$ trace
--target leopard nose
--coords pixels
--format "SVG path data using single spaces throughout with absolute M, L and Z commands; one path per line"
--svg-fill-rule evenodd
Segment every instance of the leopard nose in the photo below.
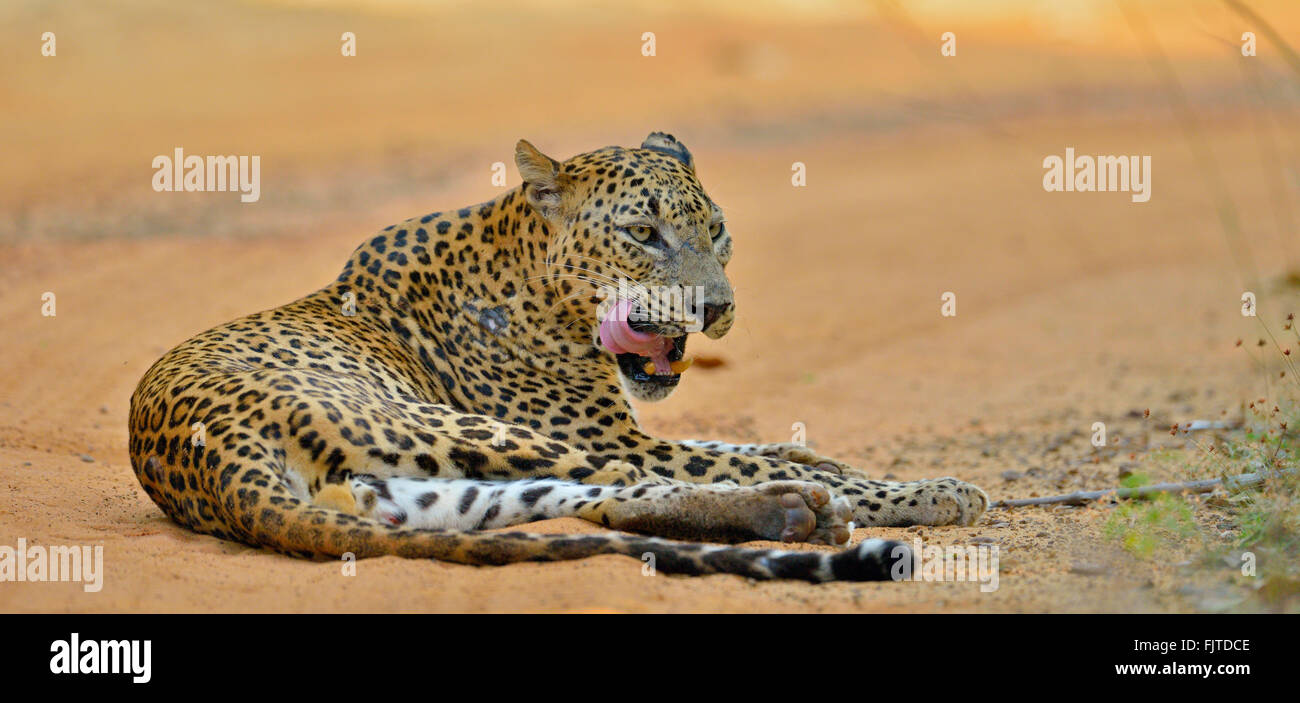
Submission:
M 703 329 L 707 330 L 732 307 L 732 303 L 718 304 L 706 303 L 702 305 L 704 313 Z

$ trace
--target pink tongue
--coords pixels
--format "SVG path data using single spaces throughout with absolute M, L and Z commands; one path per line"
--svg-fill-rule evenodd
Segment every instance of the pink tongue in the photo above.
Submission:
M 628 323 L 627 318 L 632 306 L 631 301 L 618 299 L 598 328 L 600 340 L 607 349 L 616 354 L 632 353 L 648 357 L 654 362 L 656 374 L 665 375 L 671 374 L 671 367 L 667 355 L 672 346 L 671 339 L 657 335 L 633 330 Z

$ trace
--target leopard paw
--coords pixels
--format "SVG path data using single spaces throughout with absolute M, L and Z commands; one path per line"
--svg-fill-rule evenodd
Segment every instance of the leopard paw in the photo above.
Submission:
M 962 526 L 971 526 L 983 515 L 989 504 L 987 496 L 980 488 L 952 477 L 919 481 L 912 484 L 915 488 L 914 498 L 917 502 L 914 524 L 941 526 L 947 525 Z
M 988 508 L 988 499 L 984 492 L 976 486 L 950 477 L 899 483 L 867 482 L 861 485 L 862 492 L 855 497 L 855 520 L 861 526 L 897 527 L 917 525 L 940 526 L 952 525 L 965 526 L 973 525 Z
M 407 523 L 410 514 L 392 498 L 383 480 L 368 480 L 353 476 L 351 486 L 357 509 L 357 514 L 394 526 L 401 526 Z
M 756 485 L 751 488 L 758 499 L 758 505 L 754 513 L 753 528 L 760 538 L 777 541 L 837 545 L 846 543 L 851 535 L 852 510 L 847 500 L 834 499 L 827 488 L 817 483 L 798 481 L 777 481 Z
M 839 475 L 853 475 L 865 477 L 866 473 L 861 470 L 834 459 L 820 455 L 807 446 L 799 443 L 790 443 L 764 444 L 758 455 L 808 466 Z

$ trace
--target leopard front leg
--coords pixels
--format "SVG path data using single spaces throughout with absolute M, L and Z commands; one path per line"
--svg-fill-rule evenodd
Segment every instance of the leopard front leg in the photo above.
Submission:
M 733 481 L 742 485 L 785 480 L 814 481 L 827 487 L 834 494 L 848 499 L 852 504 L 854 521 L 858 526 L 973 525 L 987 509 L 988 499 L 984 492 L 974 485 L 950 477 L 906 482 L 876 481 L 855 475 L 838 473 L 785 460 L 710 449 L 691 442 L 678 442 L 657 439 L 635 431 L 639 445 L 616 457 L 661 476 L 702 483 Z
M 709 440 L 682 440 L 682 444 L 720 452 L 740 454 L 750 456 L 761 456 L 809 466 L 834 473 L 867 477 L 866 472 L 833 458 L 820 455 L 809 446 L 797 442 L 779 443 L 762 443 L 740 444 Z
M 828 475 L 813 478 L 849 500 L 853 506 L 855 521 L 860 526 L 879 526 L 944 525 L 967 526 L 974 525 L 988 507 L 988 496 L 978 487 L 952 477 L 904 482 L 871 481 L 840 476 Z

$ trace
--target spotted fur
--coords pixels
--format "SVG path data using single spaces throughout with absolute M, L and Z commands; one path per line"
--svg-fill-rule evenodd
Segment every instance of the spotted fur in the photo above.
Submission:
M 692 329 L 716 339 L 730 328 L 736 310 L 724 269 L 733 248 L 721 211 L 703 192 L 689 151 L 671 136 L 655 132 L 638 148 L 607 147 L 558 163 L 521 140 L 515 157 L 525 184 L 481 205 L 421 216 L 386 228 L 359 246 L 334 282 L 300 300 L 207 330 L 168 352 L 147 371 L 132 397 L 129 427 L 132 465 L 147 495 L 174 521 L 197 532 L 306 557 L 397 555 L 475 564 L 580 558 L 596 554 L 654 555 L 657 569 L 674 574 L 734 573 L 756 578 L 881 579 L 907 548 L 874 539 L 837 553 L 746 549 L 663 539 L 734 542 L 758 539 L 844 543 L 856 525 L 971 524 L 988 505 L 981 490 L 951 478 L 903 483 L 877 481 L 798 445 L 742 445 L 657 439 L 640 430 L 630 399 L 657 400 L 669 395 L 681 377 L 640 372 L 642 359 L 603 350 L 596 331 L 612 283 L 690 287 L 702 293 L 697 310 L 655 310 L 643 328 L 675 339 L 679 359 Z M 539 535 L 483 531 L 563 514 L 637 534 Z

